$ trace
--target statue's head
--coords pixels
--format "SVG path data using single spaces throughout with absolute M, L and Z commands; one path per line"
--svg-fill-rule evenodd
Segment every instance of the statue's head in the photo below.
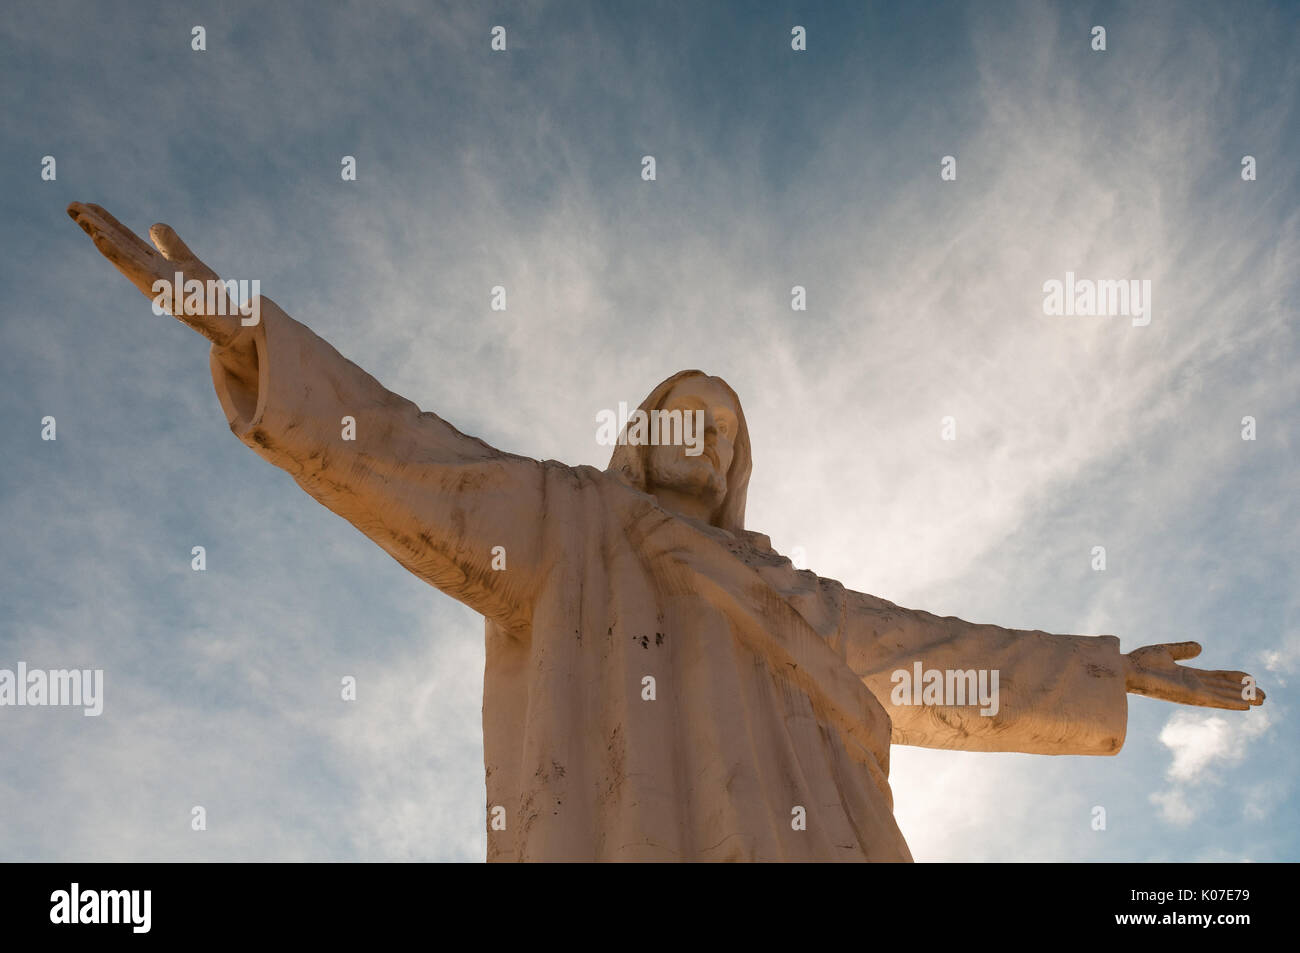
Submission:
M 698 435 L 694 447 L 689 444 L 632 445 L 620 439 L 608 466 L 640 490 L 655 495 L 663 507 L 690 515 L 739 535 L 744 532 L 745 503 L 752 462 L 748 429 L 738 396 L 726 382 L 697 370 L 686 370 L 673 375 L 657 386 L 637 409 L 646 412 L 702 412 L 704 424 L 703 451 L 698 453 Z

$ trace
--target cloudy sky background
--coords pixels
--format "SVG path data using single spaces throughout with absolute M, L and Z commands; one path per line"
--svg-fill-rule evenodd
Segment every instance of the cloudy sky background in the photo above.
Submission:
M 1123 646 L 1200 639 L 1204 667 L 1253 671 L 1270 700 L 1249 714 L 1182 708 L 1130 696 L 1128 742 L 1116 758 L 995 755 L 894 748 L 892 776 L 899 822 L 917 860 L 1300 860 L 1293 688 L 1300 676 L 1297 278 L 1300 21 L 1295 6 L 1259 4 L 428 4 L 16 3 L 0 25 L 1 160 L 9 187 L 0 192 L 0 515 L 0 667 L 104 668 L 105 715 L 90 719 L 71 709 L 0 708 L 0 860 L 483 859 L 482 618 L 414 577 L 231 436 L 212 389 L 204 341 L 169 317 L 158 317 L 63 213 L 69 200 L 98 202 L 139 233 L 164 220 L 225 277 L 260 279 L 263 292 L 388 386 L 494 446 L 530 456 L 604 467 L 594 417 L 687 366 L 724 376 L 742 396 L 755 449 L 747 523 L 823 575 L 908 606 L 1006 626 L 1120 636 Z M 1152 280 L 1153 320 L 1044 316 L 1042 283 L 1065 275 Z M 492 25 L 508 28 L 508 53 L 488 50 Z M 358 678 L 358 702 L 339 701 L 341 676 Z M 792 25 L 808 28 L 808 52 L 790 51 Z M 1090 50 L 1091 25 L 1107 27 L 1107 52 Z M 191 546 L 207 547 L 207 572 L 190 571 Z M 358 181 L 340 180 L 341 156 L 357 157 Z M 508 311 L 489 310 L 489 290 L 507 287 Z M 191 806 L 206 807 L 208 831 L 190 831 Z M 789 309 L 794 284 L 808 288 L 808 311 Z M 957 157 L 957 181 L 939 181 L 944 154 Z M 1244 154 L 1258 159 L 1258 182 L 1240 180 Z M 58 441 L 40 440 L 42 416 L 57 417 Z M 190 50 L 192 25 L 206 26 L 207 52 Z M 657 157 L 658 181 L 640 180 L 644 154 Z M 45 154 L 57 157 L 57 181 L 39 178 Z M 945 415 L 957 419 L 957 441 L 939 440 Z M 1107 571 L 1089 568 L 1095 545 L 1107 547 Z M 1257 418 L 1258 440 L 1240 439 L 1244 415 Z M 1092 830 L 1093 806 L 1106 808 L 1107 830 Z

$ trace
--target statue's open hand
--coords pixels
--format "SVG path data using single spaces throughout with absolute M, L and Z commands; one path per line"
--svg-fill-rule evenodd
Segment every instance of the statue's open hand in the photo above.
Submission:
M 173 283 L 177 272 L 181 273 L 183 282 L 194 278 L 205 283 L 219 280 L 216 273 L 196 257 L 170 227 L 164 224 L 154 224 L 150 230 L 150 237 L 158 249 L 152 248 L 100 206 L 75 202 L 67 207 L 68 214 L 92 239 L 97 249 L 144 294 L 153 300 L 155 282 L 161 280 Z M 176 305 L 170 310 L 175 316 L 217 344 L 226 345 L 240 330 L 239 317 L 228 303 L 221 308 L 223 314 L 189 314 Z
M 1238 710 L 1245 710 L 1264 701 L 1264 692 L 1254 686 L 1254 681 L 1246 673 L 1233 671 L 1208 671 L 1177 665 L 1178 661 L 1193 658 L 1200 654 L 1201 646 L 1195 641 L 1144 646 L 1125 655 L 1128 665 L 1126 680 L 1127 691 L 1182 704 Z

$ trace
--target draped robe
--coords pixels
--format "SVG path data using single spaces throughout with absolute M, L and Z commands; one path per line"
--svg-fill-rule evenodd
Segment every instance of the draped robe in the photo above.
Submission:
M 888 778 L 890 744 L 1054 754 L 1115 754 L 1124 741 L 1127 708 L 1118 639 L 1005 629 L 909 610 L 794 567 L 758 533 L 735 534 L 668 511 L 613 472 L 502 453 L 385 388 L 322 339 L 263 297 L 260 323 L 240 333 L 256 356 L 214 346 L 210 358 L 214 386 L 234 434 L 261 457 L 288 472 L 303 490 L 360 530 L 411 572 L 486 617 L 483 720 L 490 860 L 778 860 L 911 861 L 894 817 Z M 998 671 L 998 712 L 983 716 L 978 705 L 892 704 L 892 674 L 918 662 L 928 669 Z M 355 419 L 355 440 L 342 439 L 344 416 Z

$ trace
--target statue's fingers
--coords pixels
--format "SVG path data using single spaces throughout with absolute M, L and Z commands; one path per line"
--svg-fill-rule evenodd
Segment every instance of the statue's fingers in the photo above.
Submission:
M 1248 673 L 1233 671 L 1229 672 L 1216 673 L 1223 675 L 1228 689 L 1237 697 L 1241 698 L 1251 705 L 1260 705 L 1265 697 L 1265 693 Z M 1249 688 L 1250 695 L 1246 694 Z
M 1206 707 L 1222 708 L 1243 710 L 1248 707 L 1248 702 L 1242 698 L 1241 690 L 1222 680 L 1203 677 L 1209 674 L 1192 669 L 1185 669 L 1182 681 L 1183 687 L 1182 698 L 1174 699 L 1186 704 L 1191 704 Z
M 1192 678 L 1201 686 L 1209 690 L 1240 694 L 1242 687 L 1242 673 L 1212 670 L 1203 670 L 1191 668 L 1184 668 L 1188 678 Z
M 111 229 L 107 222 L 96 212 L 92 206 L 74 202 L 68 206 L 67 211 L 70 216 L 92 239 L 102 236 L 110 240 L 114 240 L 111 234 Z
M 90 234 L 92 230 L 88 221 L 90 214 L 88 207 L 84 204 L 79 202 L 73 202 L 68 205 L 66 210 L 68 215 L 81 227 Z
M 103 254 L 119 266 L 129 263 L 155 270 L 162 258 L 132 232 L 98 206 L 73 203 L 68 206 L 68 214 L 92 239 Z
M 1230 679 L 1213 683 L 1207 690 L 1215 697 L 1226 700 L 1241 710 L 1262 702 L 1265 693 L 1260 689 L 1254 687 L 1249 696 L 1246 693 L 1246 687 L 1238 680 Z M 1240 673 L 1221 673 L 1227 675 L 1235 675 Z
M 132 230 L 120 222 L 110 213 L 100 206 L 88 203 L 85 207 L 94 217 L 98 219 L 102 229 L 122 242 L 125 246 L 135 249 L 146 260 L 156 258 L 156 252 L 141 238 Z
M 1239 692 L 1251 677 L 1246 673 L 1238 671 L 1212 670 L 1191 670 L 1198 671 L 1200 675 L 1206 682 L 1221 686 L 1226 689 Z
M 1166 643 L 1161 646 L 1167 651 L 1170 657 L 1176 661 L 1194 658 L 1201 654 L 1202 648 L 1199 643 L 1192 641 L 1187 642 L 1173 643 Z
M 68 207 L 68 213 L 91 238 L 97 250 L 139 290 L 147 296 L 152 296 L 153 283 L 162 276 L 164 259 L 131 232 L 96 206 L 74 203 Z
M 1181 701 L 1186 704 L 1219 707 L 1239 696 L 1240 690 L 1234 691 L 1233 684 L 1221 677 L 1224 673 L 1212 672 L 1189 667 L 1176 665 L 1171 681 L 1179 687 L 1175 694 L 1182 696 Z
M 1240 704 L 1244 709 L 1248 704 L 1248 700 L 1244 698 L 1241 690 L 1236 690 L 1220 688 L 1215 688 L 1208 691 L 1211 696 L 1231 704 Z
M 97 231 L 91 233 L 92 240 L 96 247 L 113 265 L 146 293 L 152 293 L 147 290 L 159 275 L 156 260 L 143 256 L 135 247 L 126 247 L 114 236 L 108 233 Z

